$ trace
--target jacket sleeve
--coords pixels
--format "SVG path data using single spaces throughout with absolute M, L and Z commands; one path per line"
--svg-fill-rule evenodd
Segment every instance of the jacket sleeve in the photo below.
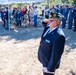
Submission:
M 53 44 L 52 50 L 52 54 L 49 62 L 47 67 L 48 71 L 54 72 L 57 64 L 58 62 L 59 61 L 60 61 L 62 54 L 64 50 L 65 41 L 65 37 L 64 36 L 60 36 Z
M 42 23 L 43 27 L 46 27 L 48 23 L 45 23 L 43 20 Z

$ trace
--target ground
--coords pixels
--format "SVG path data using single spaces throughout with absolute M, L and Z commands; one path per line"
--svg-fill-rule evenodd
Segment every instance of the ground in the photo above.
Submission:
M 39 62 L 37 57 L 38 49 L 40 41 L 40 37 L 42 33 L 43 29 L 43 27 L 33 28 L 35 27 L 33 27 L 17 28 L 13 30 L 6 30 L 3 28 L 1 22 L 0 25 L 0 75 L 43 75 L 42 72 L 42 66 L 40 62 Z M 66 37 L 66 41 L 65 50 L 61 60 L 62 61 L 61 64 L 60 68 L 56 71 L 56 75 L 76 75 L 76 32 L 71 31 L 73 30 L 68 30 L 67 28 L 62 30 L 64 31 Z

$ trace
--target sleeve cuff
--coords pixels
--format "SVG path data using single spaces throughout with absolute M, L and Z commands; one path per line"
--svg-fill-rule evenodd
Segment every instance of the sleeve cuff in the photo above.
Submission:
M 47 67 L 43 67 L 42 71 L 45 73 L 51 74 L 55 74 L 55 72 L 51 72 L 47 70 Z

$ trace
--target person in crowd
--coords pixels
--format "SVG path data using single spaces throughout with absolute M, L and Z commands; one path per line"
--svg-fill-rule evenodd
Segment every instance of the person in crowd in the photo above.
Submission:
M 32 26 L 33 24 L 33 16 L 34 16 L 33 12 L 33 8 L 31 7 L 29 11 L 29 25 Z
M 8 6 L 5 10 L 6 15 L 5 16 L 5 20 L 6 24 L 5 29 L 8 30 L 9 30 L 10 25 L 8 21 L 9 21 L 10 18 L 8 17 L 10 16 L 8 12 Z
M 35 4 L 35 3 L 32 3 L 32 7 L 34 10 Z
M 28 11 L 28 15 L 29 27 L 31 23 L 30 11 L 31 13 L 31 6 L 30 5 Z
M 8 18 L 9 30 L 10 28 L 13 24 L 12 20 L 13 16 L 12 15 L 13 11 L 11 7 L 8 7 Z
M 1 20 L 2 18 L 4 28 L 5 28 L 6 22 L 6 11 L 4 7 L 1 12 Z
M 76 6 L 74 9 L 74 27 L 73 31 L 76 32 Z
M 56 7 L 56 12 L 58 12 L 59 14 L 60 9 L 59 5 L 56 5 L 55 9 Z
M 19 7 L 16 14 L 17 20 L 17 26 L 21 27 L 21 23 L 22 15 L 21 8 Z
M 74 12 L 74 6 L 71 6 L 69 10 L 69 14 L 68 25 L 68 29 L 72 29 L 73 24 Z
M 37 23 L 38 11 L 38 10 L 36 5 L 34 8 L 34 27 L 37 27 Z
M 42 9 L 42 16 L 44 16 L 45 6 L 43 4 Z
M 27 21 L 27 14 L 28 10 L 26 5 L 24 8 L 25 8 L 24 11 L 24 19 L 27 23 L 26 19 Z
M 49 19 L 49 16 L 50 10 L 48 6 L 46 6 L 45 11 L 45 18 L 48 19 Z
M 52 12 L 56 11 L 55 7 L 53 5 L 50 9 L 50 12 Z
M 62 24 L 62 28 L 65 28 L 66 24 L 66 22 L 68 14 L 68 10 L 65 4 L 63 7 L 63 14 L 65 18 L 64 20 L 63 18 Z
M 25 14 L 27 14 L 27 6 L 25 6 L 24 13 Z
M 17 12 L 17 8 L 14 7 L 13 10 L 12 15 L 14 19 L 14 25 L 17 25 L 17 18 L 16 14 Z
M 10 7 L 8 8 L 8 12 L 9 18 L 10 18 L 13 12 L 12 8 Z
M 42 23 L 44 27 L 43 35 L 42 33 L 41 39 L 40 46 L 39 44 L 38 57 L 39 61 L 42 63 L 43 67 L 43 71 L 44 75 L 55 75 L 55 71 L 58 67 L 59 68 L 60 63 L 62 54 L 63 54 L 64 50 L 65 40 L 65 36 L 61 28 L 59 27 L 63 18 L 64 18 L 63 15 L 60 14 L 56 12 L 52 12 L 54 13 L 51 13 L 51 18 L 49 19 L 42 20 L 44 21 Z
M 24 21 L 24 15 L 25 9 L 24 6 L 21 10 L 22 14 L 22 21 Z
M 60 6 L 60 10 L 59 13 L 63 14 L 63 6 Z
M 27 6 L 24 6 L 24 18 L 23 22 L 26 24 L 23 25 L 28 26 L 28 10 Z

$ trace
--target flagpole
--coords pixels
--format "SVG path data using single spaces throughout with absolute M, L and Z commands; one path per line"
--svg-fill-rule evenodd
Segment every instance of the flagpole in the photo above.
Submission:
M 8 27 L 10 31 L 10 20 L 9 9 L 9 0 L 8 3 Z

